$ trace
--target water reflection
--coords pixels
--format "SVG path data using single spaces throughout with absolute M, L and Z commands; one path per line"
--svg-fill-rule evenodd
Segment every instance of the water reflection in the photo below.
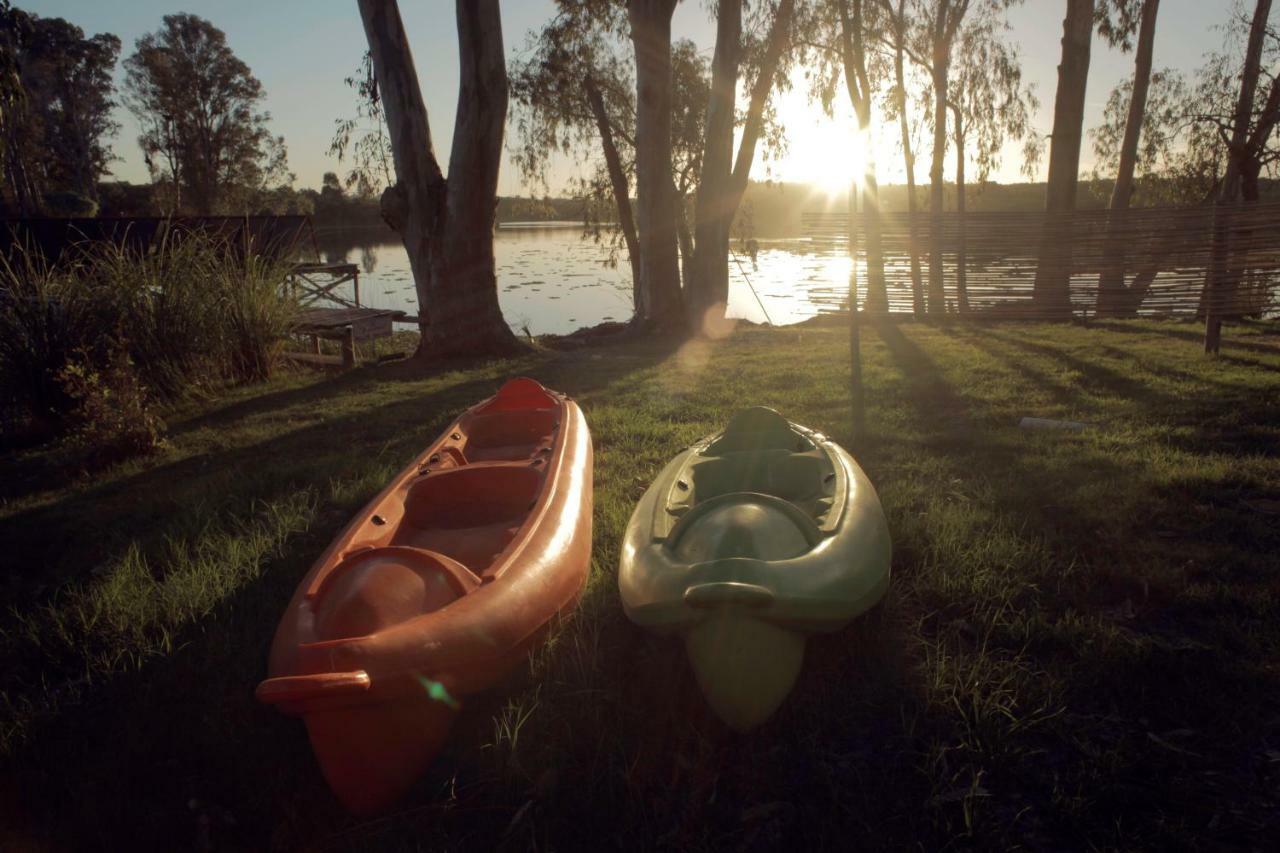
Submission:
M 627 321 L 633 313 L 629 264 L 613 262 L 608 246 L 582 237 L 579 225 L 567 223 L 559 227 L 501 228 L 495 234 L 495 259 L 500 304 L 507 322 L 518 331 L 526 327 L 534 334 L 562 334 L 610 320 Z M 803 240 L 758 240 L 754 260 L 745 246 L 736 246 L 730 261 L 729 316 L 758 322 L 793 323 L 845 304 L 851 260 L 842 252 Z M 368 306 L 417 312 L 416 293 L 406 253 L 396 234 L 388 229 L 316 230 L 318 254 L 328 263 L 348 263 L 357 252 L 361 269 L 361 302 Z

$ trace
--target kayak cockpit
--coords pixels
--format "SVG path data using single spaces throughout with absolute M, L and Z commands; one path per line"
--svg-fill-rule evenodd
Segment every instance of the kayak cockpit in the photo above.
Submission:
M 693 509 L 709 501 L 731 495 L 765 495 L 792 506 L 825 534 L 834 530 L 846 501 L 849 482 L 842 467 L 820 440 L 820 436 L 800 430 L 770 409 L 752 408 L 734 418 L 724 432 L 691 449 L 667 494 L 664 517 L 657 520 L 655 535 L 664 538 L 673 532 L 677 523 Z
M 461 564 L 479 578 L 487 575 L 524 525 L 541 492 L 546 466 L 478 463 L 459 468 L 445 469 L 418 479 L 405 494 L 403 519 L 390 539 L 392 543 L 442 554 Z

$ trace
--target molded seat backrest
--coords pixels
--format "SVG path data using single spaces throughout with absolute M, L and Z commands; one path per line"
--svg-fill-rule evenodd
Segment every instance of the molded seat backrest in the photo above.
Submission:
M 492 412 L 545 409 L 555 409 L 558 405 L 558 400 L 543 386 L 535 380 L 525 377 L 520 377 L 508 381 L 499 390 L 493 399 L 478 411 L 486 413 Z
M 727 453 L 775 450 L 800 451 L 811 449 L 811 445 L 795 432 L 788 421 L 776 411 L 765 407 L 752 407 L 736 414 L 725 427 L 724 433 L 707 448 L 707 455 L 721 455 Z

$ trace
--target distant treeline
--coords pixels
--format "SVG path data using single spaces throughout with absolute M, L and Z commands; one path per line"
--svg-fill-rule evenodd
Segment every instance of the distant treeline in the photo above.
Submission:
M 847 193 L 831 195 L 802 184 L 770 182 L 751 182 L 734 222 L 733 237 L 742 239 L 753 237 L 776 238 L 803 236 L 802 214 L 806 212 L 847 211 Z M 967 185 L 965 194 L 966 208 L 969 212 L 1019 211 L 1040 212 L 1044 211 L 1047 185 L 1042 182 L 1006 184 L 988 183 Z M 1080 180 L 1077 209 L 1105 209 L 1112 189 L 1112 180 Z M 909 208 L 906 185 L 880 185 L 879 190 L 880 208 L 886 212 L 904 212 Z M 1280 181 L 1262 179 L 1262 201 L 1280 201 Z M 945 206 L 948 211 L 956 209 L 955 184 L 947 182 L 945 186 Z M 917 210 L 928 210 L 927 187 L 917 187 Z
M 802 184 L 774 182 L 752 182 L 734 224 L 734 236 L 741 239 L 803 236 L 802 214 L 806 212 L 847 210 L 846 194 L 831 195 Z M 327 174 L 322 189 L 281 190 L 271 199 L 276 203 L 246 213 L 258 215 L 309 215 L 318 227 L 373 227 L 382 225 L 378 198 L 345 192 L 332 174 Z M 592 205 L 580 198 L 499 197 L 496 220 L 500 223 L 532 221 L 566 221 L 585 222 Z M 966 204 L 968 211 L 1043 211 L 1046 187 L 1044 183 L 1001 184 L 990 182 L 966 187 Z M 98 184 L 100 217 L 139 217 L 160 214 L 153 200 L 154 185 L 106 182 Z M 1080 181 L 1079 209 L 1105 209 L 1111 192 L 1111 181 Z M 906 186 L 886 185 L 880 187 L 881 208 L 888 213 L 907 210 Z M 1262 200 L 1280 201 L 1280 181 L 1262 180 Z M 955 186 L 946 184 L 946 208 L 955 208 Z M 926 187 L 917 187 L 919 209 L 927 208 Z

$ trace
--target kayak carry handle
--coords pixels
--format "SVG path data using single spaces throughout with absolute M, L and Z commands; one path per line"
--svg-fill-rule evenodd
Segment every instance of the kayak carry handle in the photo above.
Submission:
M 700 584 L 687 588 L 684 594 L 684 602 L 694 608 L 705 608 L 734 604 L 752 607 L 764 607 L 774 602 L 775 596 L 771 590 L 758 585 L 738 582 L 727 581 Z
M 283 704 L 313 699 L 358 695 L 367 692 L 371 686 L 370 676 L 363 670 L 347 672 L 335 672 L 271 678 L 262 682 L 255 691 L 256 698 L 266 704 Z

